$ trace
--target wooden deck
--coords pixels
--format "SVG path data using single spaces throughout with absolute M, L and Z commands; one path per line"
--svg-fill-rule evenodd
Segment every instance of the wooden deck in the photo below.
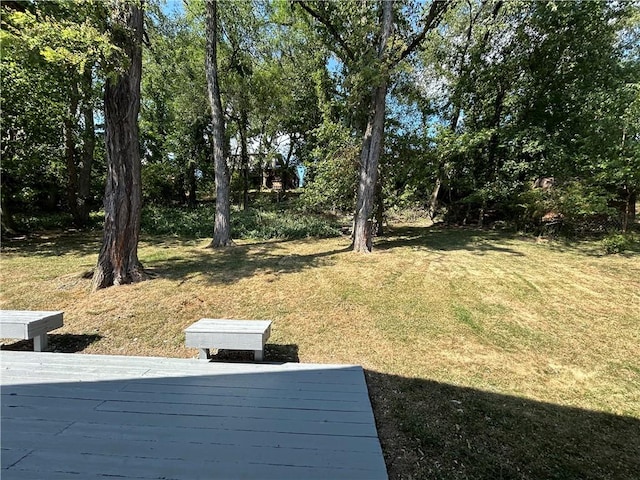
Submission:
M 1 418 L 1 479 L 90 479 L 110 477 L 144 479 L 383 479 L 387 476 L 362 369 L 357 366 L 334 365 L 213 363 L 200 360 L 3 351 L 0 355 L 2 396 Z

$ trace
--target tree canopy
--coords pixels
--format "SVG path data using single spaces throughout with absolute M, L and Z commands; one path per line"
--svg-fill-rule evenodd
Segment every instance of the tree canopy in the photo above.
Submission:
M 251 206 L 251 190 L 297 188 L 296 165 L 306 165 L 308 173 L 300 198 L 301 208 L 311 211 L 355 214 L 355 250 L 370 250 L 372 225 L 383 225 L 386 210 L 413 208 L 446 222 L 484 226 L 498 221 L 531 232 L 544 228 L 546 218 L 560 219 L 568 232 L 632 228 L 640 181 L 640 5 L 633 1 L 503 1 L 499 0 L 362 2 L 282 1 L 218 1 L 215 39 L 221 112 L 225 127 L 221 150 L 228 175 L 230 201 L 246 209 Z M 122 32 L 110 19 L 117 2 L 2 1 L 2 229 L 8 233 L 26 226 L 15 220 L 40 211 L 66 212 L 77 226 L 88 225 L 91 212 L 101 208 L 107 169 L 103 92 L 106 84 L 129 69 L 129 60 L 121 43 Z M 197 205 L 215 198 L 214 133 L 204 65 L 207 54 L 205 1 L 145 1 L 139 129 L 143 204 Z

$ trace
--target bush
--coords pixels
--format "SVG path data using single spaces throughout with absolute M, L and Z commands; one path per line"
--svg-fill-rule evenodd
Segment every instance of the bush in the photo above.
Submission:
M 321 238 L 339 236 L 341 231 L 338 224 L 318 215 L 303 214 L 285 210 L 277 211 L 250 210 L 236 212 L 231 216 L 232 238 L 271 239 L 294 239 L 314 237 Z
M 65 212 L 55 213 L 49 213 L 39 212 L 36 214 L 26 214 L 18 213 L 14 215 L 14 219 L 18 231 L 27 232 L 32 232 L 50 230 L 65 229 L 73 227 L 73 219 L 71 215 Z
M 256 239 L 260 240 L 275 239 L 294 239 L 314 237 L 320 238 L 340 235 L 340 227 L 335 221 L 319 215 L 315 215 L 298 213 L 292 210 L 265 210 L 249 209 L 245 211 L 233 211 L 231 215 L 231 236 L 235 239 Z M 146 233 L 156 235 L 171 235 L 198 238 L 204 238 L 213 236 L 214 210 L 216 204 L 202 204 L 193 209 L 186 208 L 149 205 L 144 208 L 142 214 L 142 230 Z
M 142 177 L 142 198 L 145 203 L 165 204 L 169 203 L 173 200 L 180 200 L 183 193 L 183 188 L 181 184 L 181 175 L 177 166 L 167 163 L 162 162 L 160 163 L 151 163 L 143 165 L 141 173 Z
M 621 227 L 620 214 L 618 209 L 611 207 L 612 195 L 604 189 L 596 186 L 586 185 L 576 180 L 555 186 L 548 190 L 531 188 L 520 194 L 517 203 L 520 212 L 518 226 L 521 230 L 546 233 L 549 226 L 543 219 L 549 216 L 561 219 L 557 228 L 557 232 L 565 236 L 581 236 L 608 233 L 619 231 Z
M 324 123 L 315 131 L 318 137 L 319 145 L 314 151 L 313 156 L 316 160 L 308 165 L 309 169 L 301 199 L 301 205 L 310 211 L 321 212 L 330 210 L 334 212 L 352 210 L 355 204 L 355 198 L 358 175 L 360 148 L 360 142 L 351 136 L 349 130 L 340 125 L 332 123 Z
M 596 186 L 585 185 L 579 182 L 569 182 L 556 192 L 559 211 L 564 217 L 564 228 L 566 234 L 580 235 L 609 232 L 621 229 L 619 213 L 616 209 L 609 206 L 612 195 L 603 189 Z
M 56 212 L 56 213 L 36 211 L 28 214 L 21 212 L 14 214 L 13 218 L 17 232 L 26 233 L 53 230 L 63 230 L 76 228 L 73 222 L 73 217 L 68 212 Z M 82 228 L 89 230 L 97 230 L 103 228 L 104 212 L 100 212 L 92 212 L 90 216 L 89 223 Z
M 638 242 L 634 235 L 630 234 L 616 234 L 608 236 L 602 240 L 602 244 L 605 254 L 612 254 L 623 253 L 624 251 L 631 250 L 637 247 Z
M 193 208 L 175 207 L 171 207 L 152 204 L 144 207 L 142 211 L 141 228 L 143 232 L 155 235 L 169 235 L 199 238 L 210 237 L 213 233 L 214 204 L 201 204 Z

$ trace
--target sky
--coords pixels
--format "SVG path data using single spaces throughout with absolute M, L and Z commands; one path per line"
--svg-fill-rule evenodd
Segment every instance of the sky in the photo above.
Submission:
M 184 10 L 183 0 L 159 0 L 160 5 L 161 3 L 163 13 L 167 15 L 172 15 L 178 13 L 182 13 Z

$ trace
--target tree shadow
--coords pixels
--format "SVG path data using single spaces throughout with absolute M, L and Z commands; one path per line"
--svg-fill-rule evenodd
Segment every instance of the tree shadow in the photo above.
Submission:
M 515 256 L 524 256 L 524 254 L 509 247 L 509 242 L 514 238 L 512 234 L 503 231 L 485 230 L 451 226 L 443 227 L 435 225 L 423 227 L 408 226 L 402 227 L 391 227 L 385 235 L 376 239 L 373 248 L 385 251 L 405 247 L 411 247 L 415 249 L 420 249 L 444 251 L 465 250 L 481 255 L 487 252 L 499 252 Z
M 620 257 L 630 259 L 637 258 L 640 254 L 640 241 L 631 242 L 618 252 L 614 253 L 607 253 L 603 242 L 607 239 L 603 236 L 595 237 L 593 236 L 582 239 L 557 239 L 547 240 L 546 244 L 549 249 L 555 252 L 564 253 L 569 251 L 574 252 L 578 251 L 580 254 L 591 257 Z
M 411 478 L 491 479 L 636 479 L 640 468 L 640 419 L 569 407 L 427 380 L 384 374 L 368 370 L 366 375 L 390 479 Z
M 269 363 L 300 363 L 298 345 L 294 344 L 266 344 L 264 350 L 264 362 Z M 233 350 L 219 349 L 216 353 L 212 352 L 210 359 L 211 362 L 238 363 L 243 363 L 254 362 L 254 352 L 246 350 Z
M 188 257 L 178 256 L 145 263 L 145 270 L 150 276 L 185 281 L 198 277 L 203 278 L 208 282 L 214 284 L 230 284 L 259 273 L 276 276 L 283 274 L 297 272 L 318 266 L 331 264 L 336 261 L 335 256 L 350 251 L 349 248 L 334 249 L 306 255 L 293 253 L 279 254 L 278 242 L 270 242 L 263 244 L 252 244 L 236 246 L 217 250 L 205 249 L 193 249 Z
M 14 253 L 27 254 L 31 256 L 54 257 L 70 254 L 79 255 L 84 255 L 97 254 L 100 250 L 102 238 L 100 232 L 56 231 L 46 232 L 33 233 L 16 237 L 3 237 L 1 250 L 3 254 L 9 254 Z
M 52 352 L 69 353 L 75 353 L 83 351 L 90 345 L 104 338 L 98 334 L 48 334 L 48 345 L 47 350 Z M 29 340 L 20 340 L 13 343 L 0 346 L 1 350 L 26 351 L 33 351 L 33 339 Z

